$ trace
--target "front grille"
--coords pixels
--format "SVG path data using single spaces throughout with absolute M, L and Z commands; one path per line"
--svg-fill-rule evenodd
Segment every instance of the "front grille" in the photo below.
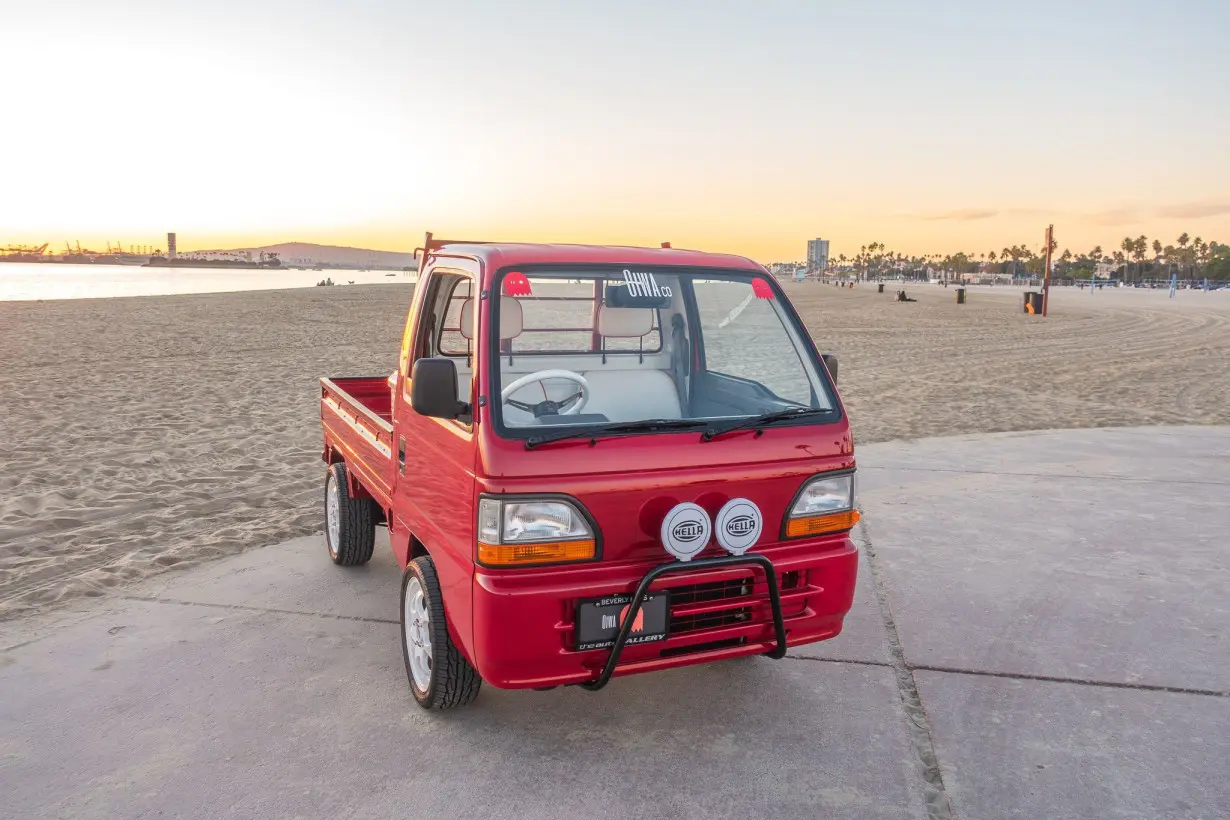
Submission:
M 752 618 L 752 610 L 749 606 L 688 614 L 679 614 L 678 610 L 708 604 L 715 604 L 749 598 L 753 593 L 755 585 L 754 575 L 748 575 L 726 580 L 682 585 L 669 587 L 671 604 L 670 633 L 676 634 L 743 624 L 750 622 Z
M 751 609 L 746 607 L 735 609 L 689 615 L 672 616 L 670 620 L 670 633 L 674 634 L 746 623 L 751 620 Z
M 668 587 L 670 592 L 672 605 L 677 606 L 718 601 L 750 595 L 753 591 L 754 581 L 751 575 L 745 577 L 721 581 Z

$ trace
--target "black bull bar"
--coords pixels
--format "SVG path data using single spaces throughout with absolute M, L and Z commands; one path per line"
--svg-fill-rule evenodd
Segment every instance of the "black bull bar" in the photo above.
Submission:
M 702 559 L 687 562 L 675 561 L 656 566 L 647 573 L 638 586 L 600 676 L 595 681 L 583 682 L 578 685 L 590 691 L 600 690 L 608 684 L 614 672 L 641 606 L 653 582 L 664 575 L 697 570 L 745 565 L 755 565 L 761 568 L 766 577 L 776 636 L 776 647 L 765 655 L 775 659 L 783 658 L 787 650 L 786 637 L 776 570 L 771 560 L 760 553 L 740 556 L 733 555 Z

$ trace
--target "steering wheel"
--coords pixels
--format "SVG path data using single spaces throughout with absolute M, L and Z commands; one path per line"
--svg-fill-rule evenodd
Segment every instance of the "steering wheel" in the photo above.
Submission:
M 587 381 L 580 375 L 571 371 L 556 369 L 539 371 L 522 376 L 505 387 L 501 393 L 502 403 L 533 414 L 536 418 L 547 415 L 577 415 L 588 401 L 590 393 Z M 577 385 L 579 392 L 560 400 L 545 399 L 535 404 L 530 404 L 511 399 L 512 395 L 525 386 L 553 378 L 564 379 Z

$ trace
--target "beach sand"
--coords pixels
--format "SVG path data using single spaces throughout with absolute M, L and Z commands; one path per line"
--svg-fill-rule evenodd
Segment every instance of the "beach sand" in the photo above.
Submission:
M 186 296 L 0 303 L 0 438 L 6 454 L 0 482 L 0 618 L 12 617 L 68 598 L 100 593 L 131 580 L 322 529 L 318 376 L 387 374 L 393 370 L 411 287 L 400 284 Z M 1181 293 L 1169 300 L 1164 291 L 1054 291 L 1048 319 L 1023 316 L 1017 289 L 973 288 L 967 305 L 957 306 L 952 288 L 907 286 L 916 303 L 896 303 L 867 284 L 851 290 L 815 284 L 791 285 L 787 289 L 821 349 L 840 356 L 840 387 L 859 442 L 983 432 L 1097 426 L 1230 423 L 1230 294 Z

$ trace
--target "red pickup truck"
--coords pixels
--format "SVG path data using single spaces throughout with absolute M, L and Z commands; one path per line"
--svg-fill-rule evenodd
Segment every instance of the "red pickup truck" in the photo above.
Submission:
M 329 556 L 337 565 L 356 566 L 371 559 L 375 526 L 384 525 L 403 573 L 401 616 L 403 653 L 411 692 L 425 708 L 451 708 L 471 702 L 484 681 L 501 688 L 604 687 L 612 677 L 755 654 L 782 657 L 789 647 L 836 637 L 853 600 L 858 553 L 848 534 L 856 521 L 852 435 L 835 387 L 836 360 L 821 356 L 779 285 L 761 266 L 745 258 L 674 249 L 448 242 L 427 236 L 395 372 L 387 377 L 321 379 L 326 537 Z

